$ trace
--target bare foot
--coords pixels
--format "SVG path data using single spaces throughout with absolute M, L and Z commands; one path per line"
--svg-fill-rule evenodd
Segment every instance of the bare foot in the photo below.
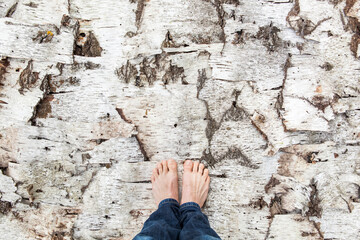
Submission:
M 153 173 L 151 177 L 153 195 L 158 206 L 162 200 L 168 198 L 173 198 L 179 202 L 178 195 L 178 182 L 177 165 L 176 160 L 170 159 L 168 160 L 164 160 L 160 163 L 157 164 L 156 168 L 153 169 Z
M 183 186 L 181 204 L 188 202 L 194 202 L 198 204 L 202 207 L 206 199 L 208 194 L 210 181 L 209 172 L 202 163 L 200 165 L 198 161 L 194 162 L 190 160 L 186 160 L 184 163 Z

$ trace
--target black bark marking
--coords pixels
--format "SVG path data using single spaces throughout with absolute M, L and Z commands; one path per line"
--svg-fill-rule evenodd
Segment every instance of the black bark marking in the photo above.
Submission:
M 226 22 L 225 17 L 226 13 L 223 8 L 222 3 L 220 0 L 215 0 L 213 4 L 216 7 L 216 11 L 218 16 L 218 23 L 221 28 L 221 33 L 219 37 L 220 41 L 224 42 L 223 43 L 223 47 L 221 53 L 222 55 L 222 52 L 224 49 L 226 42 L 226 36 L 224 28 L 225 28 Z
M 38 41 L 40 44 L 43 43 L 51 42 L 54 36 L 54 33 L 50 31 L 38 31 L 37 37 L 36 35 L 34 38 L 31 39 L 34 41 Z
M 165 38 L 163 42 L 162 43 L 161 47 L 164 48 L 176 48 L 181 47 L 175 43 L 171 34 L 170 35 L 170 31 L 168 31 L 165 36 Z
M 279 184 L 280 184 L 280 181 L 272 176 L 269 181 L 265 186 L 265 192 L 268 193 L 270 189 L 274 187 Z
M 235 36 L 233 42 L 232 40 L 232 44 L 240 44 L 245 43 L 245 31 L 244 29 L 240 29 L 240 30 L 235 32 Z
M 134 209 L 129 212 L 129 213 L 132 217 L 136 219 L 140 216 L 144 214 L 140 211 L 138 210 L 134 210 Z
M 310 186 L 312 190 L 311 191 L 310 196 L 310 200 L 308 204 L 309 209 L 306 213 L 307 216 L 315 216 L 319 218 L 321 218 L 322 213 L 322 209 L 320 205 L 321 201 L 319 198 L 318 193 L 317 187 L 315 182 L 312 178 Z
M 44 91 L 43 92 L 43 96 L 42 97 L 35 106 L 34 109 L 32 117 L 27 121 L 30 122 L 32 126 L 36 126 L 37 125 L 36 120 L 38 118 L 47 118 L 49 114 L 50 114 L 52 110 L 50 102 L 54 99 L 54 95 L 49 93 L 52 91 L 50 83 L 52 76 L 53 75 L 46 75 L 43 80 L 41 85 L 40 86 L 40 90 Z
M 20 76 L 18 81 L 19 81 L 20 88 L 19 91 L 22 95 L 24 90 L 25 89 L 30 89 L 30 88 L 35 86 L 36 83 L 39 78 L 39 73 L 37 72 L 33 72 L 33 65 L 32 60 L 29 60 L 27 67 L 21 72 Z
M 172 59 L 168 61 L 168 56 L 172 54 L 162 53 L 147 57 L 143 57 L 142 61 L 136 65 L 137 64 L 132 64 L 130 60 L 127 61 L 126 64 L 115 70 L 115 74 L 117 75 L 119 79 L 124 81 L 127 83 L 134 82 L 134 85 L 138 87 L 151 86 L 157 79 L 161 79 L 165 86 L 170 83 L 175 83 L 179 81 L 184 85 L 187 85 L 188 83 L 185 78 L 184 69 L 183 67 L 180 67 L 172 63 Z M 157 78 L 160 74 L 161 78 Z
M 86 34 L 86 39 L 84 44 L 82 45 L 78 45 L 77 42 L 80 38 L 82 38 L 81 34 L 78 30 L 74 45 L 74 50 L 73 54 L 76 55 L 88 57 L 96 57 L 101 56 L 101 54 L 103 50 L 100 46 L 100 45 L 94 34 L 93 34 L 91 30 L 90 32 Z
M 15 4 L 13 4 L 7 12 L 5 16 L 6 17 L 12 17 L 13 14 L 16 10 L 18 3 L 17 1 Z
M 71 17 L 65 14 L 64 14 L 61 21 L 61 25 L 65 27 L 68 27 L 70 25 L 71 21 Z
M 278 35 L 278 32 L 280 32 L 280 29 L 274 26 L 273 27 L 272 21 L 270 24 L 265 26 L 259 27 L 259 30 L 256 35 L 256 38 L 262 40 L 263 44 L 267 49 L 269 52 L 273 52 L 283 45 L 283 42 Z
M 146 56 L 143 60 L 140 65 L 140 77 L 142 77 L 151 85 L 156 81 L 157 77 L 157 70 L 159 67 L 159 63 L 157 62 L 161 60 L 159 59 L 163 59 L 161 55 L 160 54 L 156 54 L 153 59 L 149 60 Z M 153 64 L 157 65 L 155 66 L 157 67 L 152 67 Z M 137 84 L 140 85 L 140 83 Z
M 326 71 L 330 71 L 335 67 L 333 65 L 328 62 L 325 62 L 324 64 L 320 66 L 320 67 Z
M 37 8 L 38 6 L 39 5 L 33 2 L 29 2 L 29 3 L 23 5 L 33 8 Z
M 120 68 L 115 71 L 116 75 L 121 79 L 125 81 L 125 83 L 129 83 L 132 80 L 136 79 L 138 72 L 136 68 L 133 64 L 132 65 L 128 59 L 127 62 L 127 63 Z
M 255 201 L 251 201 L 248 205 L 249 206 L 255 208 L 253 209 L 258 209 L 260 210 L 264 208 L 265 207 L 269 207 L 268 203 L 263 199 L 263 196 L 260 197 L 260 198 Z
M 6 214 L 10 211 L 12 207 L 10 202 L 4 201 L 0 201 L 0 213 L 5 215 Z
M 9 60 L 7 59 L 9 58 L 4 58 L 6 59 L 1 59 L 0 62 L 0 90 L 4 85 L 5 76 L 4 76 L 7 72 L 6 70 L 7 68 L 10 64 Z
M 165 85 L 169 83 L 170 82 L 175 83 L 173 82 L 177 82 L 178 79 L 181 79 L 181 82 L 186 85 L 187 83 L 185 80 L 184 69 L 183 67 L 179 67 L 176 65 L 172 65 L 172 63 L 170 59 L 170 64 L 168 68 L 162 78 L 162 80 Z

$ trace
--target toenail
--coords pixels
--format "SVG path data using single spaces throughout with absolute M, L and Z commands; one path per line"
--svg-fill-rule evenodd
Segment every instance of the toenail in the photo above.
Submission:
M 189 165 L 191 164 L 191 161 L 185 161 L 187 162 L 184 164 Z

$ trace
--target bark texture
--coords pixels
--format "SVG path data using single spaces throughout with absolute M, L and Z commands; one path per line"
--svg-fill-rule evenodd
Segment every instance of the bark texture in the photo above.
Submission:
M 360 0 L 178 0 L 30 0 L 0 0 L 0 239 L 108 239 L 114 240 L 131 239 L 141 228 L 143 223 L 156 208 L 151 195 L 150 174 L 157 161 L 171 157 L 181 164 L 184 159 L 200 160 L 210 168 L 212 178 L 210 194 L 204 208 L 212 226 L 223 239 L 360 239 L 360 93 L 359 86 Z

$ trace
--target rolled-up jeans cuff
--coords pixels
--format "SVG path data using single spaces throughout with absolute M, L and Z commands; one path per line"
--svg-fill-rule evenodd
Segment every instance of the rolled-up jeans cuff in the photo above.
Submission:
M 180 205 L 180 208 L 181 210 L 190 208 L 191 209 L 200 210 L 201 212 L 201 209 L 199 205 L 197 203 L 193 202 L 186 202 L 188 203 L 184 203 Z
M 174 204 L 178 206 L 179 206 L 179 202 L 177 200 L 170 198 L 168 198 L 163 200 L 159 203 L 158 208 L 159 208 L 164 205 L 167 204 Z

